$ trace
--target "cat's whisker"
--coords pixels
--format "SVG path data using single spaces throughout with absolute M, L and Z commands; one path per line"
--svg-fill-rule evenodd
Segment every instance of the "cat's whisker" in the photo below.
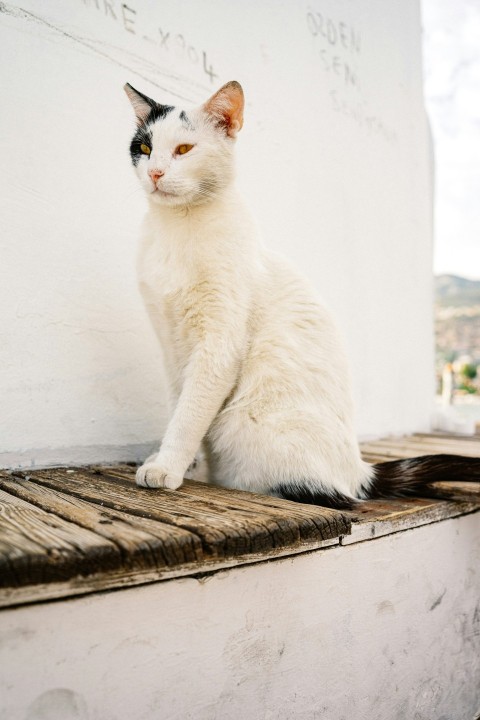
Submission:
M 140 187 L 139 187 L 131 189 L 124 194 L 122 196 L 123 199 L 129 199 L 135 195 L 142 194 L 143 196 L 143 189 Z

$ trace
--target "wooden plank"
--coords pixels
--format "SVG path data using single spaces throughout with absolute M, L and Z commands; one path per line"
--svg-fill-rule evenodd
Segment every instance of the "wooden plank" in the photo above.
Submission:
M 362 504 L 352 519 L 352 526 L 351 533 L 347 536 L 342 537 L 340 541 L 343 546 L 372 539 L 463 515 L 480 510 L 480 503 L 478 499 L 472 502 L 465 501 L 459 502 L 436 500 L 431 500 L 427 498 L 402 499 L 369 501 Z
M 338 544 L 351 544 L 475 511 L 480 508 L 480 488 L 478 483 L 432 483 L 428 490 L 433 495 L 440 493 L 448 500 L 423 499 L 379 500 L 361 504 L 352 514 L 188 481 L 177 491 L 140 489 L 134 485 L 135 468 L 126 464 L 110 467 L 62 468 L 29 471 L 0 472 L 0 531 L 3 542 L 0 546 L 0 567 L 4 587 L 0 589 L 0 606 L 75 595 L 212 571 L 244 563 L 257 562 Z M 375 461 L 457 450 L 465 454 L 476 454 L 478 443 L 470 442 L 464 452 L 464 442 L 452 437 L 448 445 L 435 438 L 415 436 L 384 440 L 362 444 L 364 458 Z
M 462 449 L 446 448 L 440 449 L 415 446 L 414 445 L 404 446 L 403 448 L 394 446 L 386 448 L 376 445 L 369 445 L 362 448 L 362 454 L 368 454 L 382 457 L 384 461 L 396 459 L 403 459 L 412 458 L 429 455 L 433 455 L 442 453 L 454 455 L 462 455 L 466 457 L 478 458 L 479 457 L 476 451 L 463 451 Z
M 192 533 L 170 525 L 100 507 L 65 494 L 53 489 L 25 479 L 20 482 L 12 477 L 0 477 L 0 486 L 11 494 L 66 520 L 88 529 L 114 543 L 119 549 L 123 558 L 125 567 L 136 568 L 149 567 L 164 567 L 202 560 L 203 556 L 200 539 Z
M 429 496 L 442 499 L 476 503 L 480 504 L 480 482 L 437 482 L 429 484 L 427 491 Z
M 399 459 L 394 457 L 380 454 L 380 453 L 367 452 L 362 449 L 361 455 L 363 460 L 372 464 L 387 462 L 392 460 Z
M 414 457 L 422 455 L 444 453 L 459 454 L 471 457 L 479 457 L 480 453 L 476 443 L 468 443 L 455 441 L 448 443 L 425 442 L 421 439 L 413 437 L 405 438 L 387 438 L 380 440 L 365 442 L 361 444 L 361 448 L 362 452 L 381 455 L 391 459 L 396 459 Z
M 480 447 L 480 435 L 476 433 L 475 435 L 452 434 L 446 433 L 442 431 L 437 431 L 435 432 L 427 433 L 419 432 L 413 433 L 410 437 L 418 438 L 446 443 L 451 442 L 477 443 Z
M 374 513 L 378 507 L 367 502 L 363 517 L 359 518 L 352 530 L 351 537 L 343 539 L 342 543 L 347 544 L 437 521 L 475 510 L 480 507 L 480 483 L 433 482 L 424 490 L 424 499 L 388 500 L 387 511 L 379 516 L 369 515 L 370 511 Z M 451 453 L 477 457 L 480 446 L 478 441 L 472 443 L 470 438 L 465 442 L 464 438 L 440 435 L 417 434 L 400 438 L 384 438 L 374 442 L 361 443 L 362 458 L 368 462 L 375 463 L 427 454 Z M 428 497 L 460 502 L 458 503 L 430 503 Z M 403 508 L 397 503 L 407 503 Z
M 153 491 L 135 486 L 132 475 L 108 468 L 95 472 L 78 468 L 73 472 L 62 469 L 41 470 L 26 474 L 15 471 L 16 478 L 29 476 L 35 482 L 99 505 L 182 528 L 194 533 L 201 539 L 203 551 L 206 557 L 222 557 L 266 550 L 312 540 L 324 540 L 348 533 L 350 525 L 349 514 L 309 505 L 295 505 L 295 511 L 289 501 L 271 498 L 232 490 L 226 492 L 226 497 L 215 488 L 186 481 L 181 491 L 159 490 Z
M 0 595 L 0 607 L 140 584 L 284 556 L 339 543 L 339 535 L 349 532 L 351 522 L 348 514 L 311 506 L 298 505 L 282 500 L 245 493 L 220 489 L 191 482 L 179 491 L 151 491 L 134 486 L 134 470 L 130 467 L 117 467 L 98 470 L 58 468 L 28 472 L 0 472 L 0 490 L 10 506 L 22 509 L 22 516 L 16 519 L 16 536 L 5 520 L 0 526 L 4 544 L 0 546 L 0 568 L 5 569 Z M 21 588 L 12 569 L 12 557 L 17 564 L 14 569 L 21 575 Z M 59 554 L 59 547 L 63 553 L 61 564 L 50 560 Z M 39 518 L 43 519 L 41 531 L 33 532 Z M 101 549 L 103 565 L 95 559 Z M 38 534 L 44 544 L 38 544 Z
M 241 558 L 209 559 L 199 562 L 189 563 L 172 568 L 145 570 L 132 570 L 123 567 L 110 572 L 83 576 L 74 576 L 66 581 L 52 581 L 27 586 L 0 588 L 0 608 L 12 607 L 49 600 L 74 597 L 104 591 L 130 588 L 155 582 L 192 576 L 200 580 L 211 573 L 245 564 L 261 563 L 340 545 L 338 538 L 324 540 L 312 541 L 307 544 L 303 544 L 250 554 Z
M 275 499 L 273 509 L 264 504 L 266 499 L 253 497 L 253 502 L 249 503 L 250 493 L 233 493 L 241 496 L 238 501 L 245 524 L 249 520 L 257 530 L 259 514 L 268 526 L 272 518 L 277 518 L 276 535 L 270 530 L 271 546 L 266 549 L 263 542 L 258 550 L 247 550 L 247 543 L 237 545 L 237 550 L 244 549 L 243 553 L 229 556 L 210 551 L 204 543 L 211 537 L 205 516 L 207 506 L 210 520 L 219 532 L 219 519 L 223 512 L 223 528 L 225 538 L 230 526 L 232 493 L 225 491 L 228 501 L 214 502 L 216 488 L 208 487 L 209 501 L 201 502 L 200 497 L 205 487 L 192 483 L 192 487 L 183 491 L 188 501 L 176 492 L 164 491 L 170 502 L 169 511 L 160 511 L 162 491 L 151 492 L 132 486 L 132 477 L 125 480 L 122 469 L 116 468 L 117 479 L 84 470 L 74 472 L 64 469 L 37 471 L 23 478 L 0 472 L 0 485 L 8 491 L 9 503 L 27 508 L 36 515 L 46 516 L 58 526 L 75 523 L 75 537 L 83 531 L 94 538 L 96 544 L 112 546 L 117 562 L 104 568 L 89 560 L 88 547 L 84 547 L 85 565 L 82 569 L 75 556 L 69 565 L 55 566 L 55 574 L 29 572 L 29 564 L 35 559 L 39 549 L 31 542 L 17 543 L 18 562 L 22 563 L 23 583 L 20 588 L 11 575 L 4 574 L 4 587 L 0 589 L 0 606 L 9 606 L 53 598 L 66 597 L 102 590 L 125 587 L 231 567 L 240 563 L 261 561 L 340 543 L 338 537 L 321 537 L 318 527 L 328 534 L 319 521 L 324 514 L 320 507 L 293 505 L 298 529 L 297 533 L 292 532 L 293 520 L 284 531 L 284 543 L 279 542 L 279 528 L 291 503 Z M 100 482 L 101 490 L 94 503 L 80 496 L 87 488 Z M 57 546 L 54 538 L 47 538 L 51 545 L 40 549 L 46 555 Z M 200 531 L 199 535 L 181 527 L 183 522 L 191 526 L 194 521 Z M 348 532 L 351 522 L 345 513 L 341 529 Z M 205 506 L 196 518 L 190 506 Z M 29 523 L 22 523 L 23 533 L 31 534 Z M 138 490 L 143 502 L 130 501 Z M 335 512 L 327 511 L 325 516 L 338 518 Z M 167 523 L 157 519 L 161 514 L 167 518 Z M 65 488 L 72 489 L 76 492 L 64 492 Z M 131 504 L 135 513 L 128 512 Z M 314 521 L 307 522 L 311 514 Z
M 471 483 L 449 482 L 432 482 L 428 489 L 428 497 L 443 499 L 465 501 L 480 501 L 480 483 L 472 482 Z M 188 483 L 176 491 L 193 497 L 217 499 L 221 498 L 223 506 L 228 508 L 231 502 L 231 490 L 201 483 Z M 103 470 L 110 475 L 129 479 L 134 483 L 135 469 L 128 466 L 103 467 Z M 248 500 L 244 501 L 250 508 L 253 503 L 258 504 L 265 509 L 276 507 L 277 499 L 269 496 L 254 496 L 248 493 Z M 385 462 L 387 457 L 362 452 L 362 457 L 369 462 Z M 300 508 L 300 517 L 304 516 L 304 506 L 294 503 L 291 507 L 290 514 L 295 515 L 297 506 Z M 234 502 L 236 507 L 240 507 L 242 501 L 236 498 Z M 279 507 L 284 507 L 284 501 L 278 499 Z M 387 503 L 391 501 L 386 499 Z M 441 450 L 437 452 L 445 452 Z
M 76 524 L 65 520 L 30 504 L 0 489 L 0 587 L 17 587 L 28 584 L 61 580 L 77 575 L 110 571 L 121 567 L 123 563 L 120 551 L 115 544 Z
M 280 516 L 283 521 L 286 517 L 298 521 L 300 526 L 302 540 L 317 539 L 319 534 L 322 539 L 329 539 L 325 534 L 325 525 L 327 521 L 330 529 L 329 535 L 333 538 L 348 532 L 348 527 L 336 524 L 341 521 L 336 511 L 307 504 L 295 503 L 271 496 L 233 490 L 204 483 L 185 481 L 183 485 L 174 492 L 195 502 L 195 506 L 200 501 L 207 501 L 214 504 L 218 504 L 222 512 L 242 510 L 250 516 L 253 510 L 275 518 Z M 135 481 L 135 467 L 117 465 L 115 466 L 93 467 L 88 469 L 114 477 L 126 480 L 133 485 Z

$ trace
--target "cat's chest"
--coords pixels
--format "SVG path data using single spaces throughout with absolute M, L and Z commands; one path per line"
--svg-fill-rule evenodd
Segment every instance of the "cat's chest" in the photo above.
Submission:
M 199 262 L 194 263 L 191 258 L 184 258 L 164 250 L 153 242 L 146 241 L 140 249 L 137 266 L 139 285 L 153 324 L 165 340 L 178 346 L 185 344 L 190 347 L 196 336 L 196 327 L 192 317 L 198 318 L 208 311 L 202 303 L 198 288 L 204 288 L 208 282 L 206 273 L 201 271 Z
M 181 257 L 163 248 L 153 239 L 147 238 L 141 243 L 137 263 L 137 271 L 139 283 L 142 291 L 146 290 L 157 298 L 159 302 L 166 296 L 177 293 L 192 283 L 192 274 L 189 267 L 183 262 Z

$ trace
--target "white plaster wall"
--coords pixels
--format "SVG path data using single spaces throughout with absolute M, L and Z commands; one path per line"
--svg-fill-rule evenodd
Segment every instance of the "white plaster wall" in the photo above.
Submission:
M 418 0 L 315 0 L 311 2 L 192 0 L 127 0 L 25 0 L 0 4 L 0 68 L 2 83 L 1 155 L 0 382 L 2 401 L 0 465 L 137 458 L 163 433 L 164 395 L 158 350 L 137 295 L 133 267 L 137 230 L 145 206 L 129 164 L 127 148 L 132 127 L 131 111 L 121 88 L 125 81 L 166 102 L 199 103 L 229 78 L 241 80 L 247 96 L 246 121 L 238 143 L 239 181 L 269 245 L 283 250 L 309 276 L 336 315 L 347 342 L 354 380 L 359 432 L 363 437 L 428 427 L 432 389 L 432 343 L 430 185 L 427 131 L 421 91 L 420 26 Z
M 480 527 L 477 513 L 374 540 L 226 571 L 199 579 L 189 578 L 71 600 L 3 611 L 0 616 L 0 720 L 293 720 L 475 720 L 480 707 Z

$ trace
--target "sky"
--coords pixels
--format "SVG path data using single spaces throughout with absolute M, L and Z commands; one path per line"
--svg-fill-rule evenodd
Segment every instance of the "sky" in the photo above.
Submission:
M 480 280 L 480 0 L 422 0 L 422 13 L 424 48 L 425 99 L 432 130 L 435 152 L 435 237 L 434 274 L 449 273 Z

